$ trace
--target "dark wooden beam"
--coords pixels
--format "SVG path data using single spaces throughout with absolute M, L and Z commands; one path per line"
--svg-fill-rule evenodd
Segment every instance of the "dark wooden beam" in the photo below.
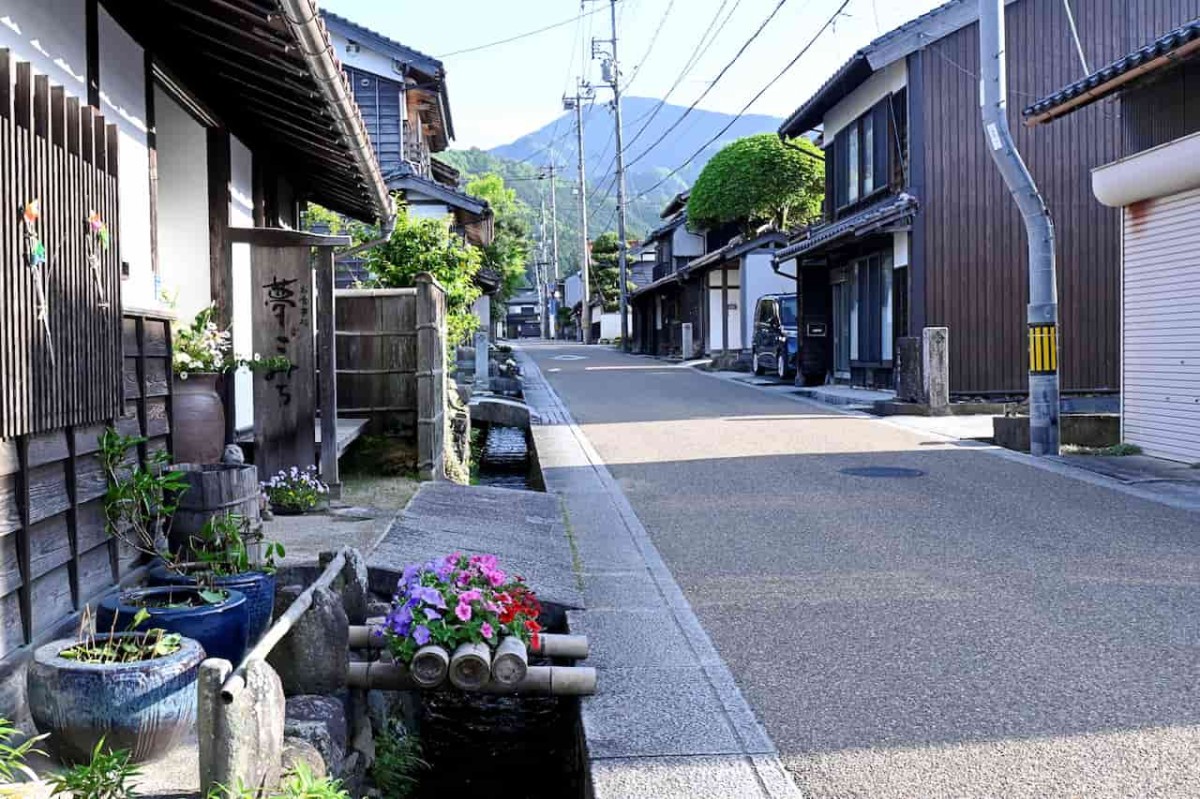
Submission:
M 149 174 L 150 237 L 152 273 L 158 275 L 160 271 L 158 237 L 158 174 L 156 120 L 154 62 L 152 54 L 147 50 L 144 54 L 145 118 L 147 129 L 147 139 Z
M 301 231 L 273 228 L 254 228 L 234 227 L 227 229 L 231 242 L 273 247 L 306 246 L 348 246 L 353 242 L 349 236 L 329 236 Z
M 232 241 L 229 234 L 231 163 L 231 139 L 228 129 L 210 128 L 207 132 L 210 276 L 210 291 L 214 309 L 215 321 L 220 328 L 230 328 L 233 318 L 233 290 Z M 225 428 L 225 443 L 236 441 L 236 419 L 235 382 L 230 375 L 224 382 Z
M 98 109 L 100 105 L 100 65 L 99 42 L 99 0 L 85 0 L 85 19 L 87 104 Z

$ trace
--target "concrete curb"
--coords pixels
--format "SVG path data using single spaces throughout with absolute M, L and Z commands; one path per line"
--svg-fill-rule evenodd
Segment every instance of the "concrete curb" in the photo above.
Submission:
M 582 703 L 594 795 L 599 799 L 756 797 L 770 799 L 802 799 L 803 795 L 785 769 L 776 749 L 757 719 L 636 514 L 600 456 L 526 351 L 515 349 L 526 379 L 526 400 L 542 419 L 533 429 L 548 491 L 559 493 L 570 516 L 573 503 L 579 511 L 571 520 L 603 528 L 604 539 L 581 540 L 585 595 L 606 580 L 650 578 L 654 589 L 640 593 L 638 609 L 608 612 L 599 608 L 572 613 L 572 630 L 589 634 L 601 673 L 599 695 Z M 662 741 L 650 741 L 640 750 L 629 731 L 646 733 L 628 721 L 639 709 L 625 707 L 622 714 L 603 710 L 606 676 L 610 685 L 653 677 L 671 669 L 685 669 L 720 713 L 697 720 L 704 728 L 664 749 Z M 604 663 L 605 650 L 621 650 L 619 623 L 639 616 L 645 624 L 663 624 L 660 642 L 677 641 L 679 645 L 648 654 L 640 667 L 626 649 L 614 662 Z M 588 574 L 589 552 L 597 547 L 619 549 L 628 542 L 637 554 L 623 552 L 619 570 Z M 665 682 L 661 690 L 670 692 L 687 678 Z M 663 728 L 662 719 L 647 719 L 645 723 Z M 620 747 L 608 746 L 619 738 Z

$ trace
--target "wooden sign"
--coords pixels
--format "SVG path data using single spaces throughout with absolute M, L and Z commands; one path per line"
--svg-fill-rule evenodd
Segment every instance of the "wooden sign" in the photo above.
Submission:
M 309 247 L 252 245 L 251 260 L 253 287 L 253 352 L 263 358 L 284 356 L 292 363 L 288 369 L 255 372 L 253 380 L 255 416 L 255 461 L 262 481 L 279 471 L 293 466 L 304 468 L 316 464 L 315 424 L 317 392 L 314 347 L 314 278 Z

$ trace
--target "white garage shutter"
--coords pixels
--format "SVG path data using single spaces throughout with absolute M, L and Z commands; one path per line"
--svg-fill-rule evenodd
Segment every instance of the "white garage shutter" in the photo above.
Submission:
M 1193 190 L 1124 208 L 1123 347 L 1122 391 L 1124 440 L 1142 447 L 1147 454 L 1193 463 L 1200 462 L 1200 190 Z

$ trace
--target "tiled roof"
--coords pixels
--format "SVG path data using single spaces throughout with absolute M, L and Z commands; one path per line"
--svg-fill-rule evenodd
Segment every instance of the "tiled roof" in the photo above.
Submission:
M 889 223 L 915 212 L 918 206 L 917 199 L 905 192 L 870 206 L 847 218 L 818 227 L 809 229 L 775 254 L 775 259 L 777 263 L 818 249 L 825 245 L 846 237 L 866 235 Z
M 1117 79 L 1160 58 L 1181 55 L 1179 51 L 1194 42 L 1200 44 L 1200 17 L 1173 30 L 1147 45 L 1118 59 L 1085 77 L 1028 106 L 1023 112 L 1024 117 L 1043 117 L 1046 121 L 1095 101 L 1116 91 L 1125 81 L 1114 84 Z M 1069 103 L 1071 108 L 1062 108 Z

